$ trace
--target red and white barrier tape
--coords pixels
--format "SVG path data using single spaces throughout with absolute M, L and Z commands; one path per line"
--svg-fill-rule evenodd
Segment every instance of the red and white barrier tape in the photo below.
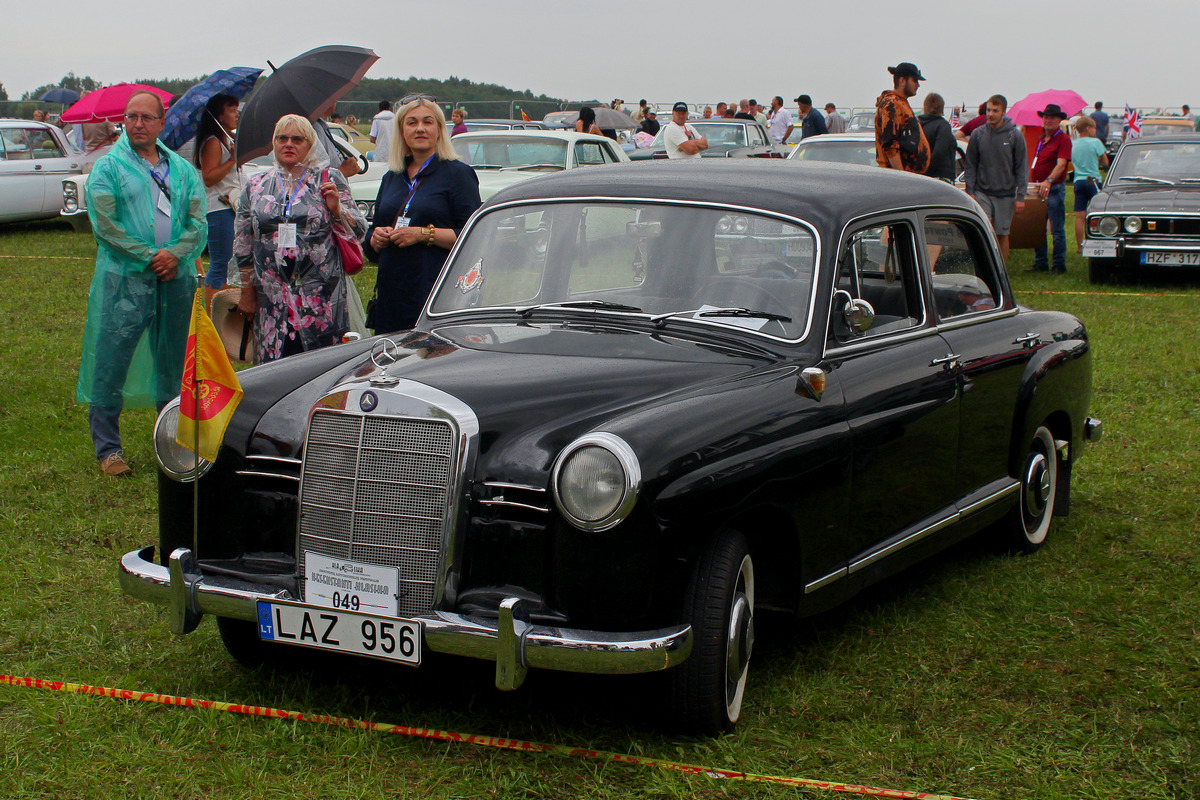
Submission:
M 226 702 L 203 700 L 161 694 L 30 678 L 0 675 L 0 683 L 11 686 L 218 711 L 278 719 L 309 722 L 442 741 L 576 758 L 585 758 L 666 770 L 715 779 L 724 779 L 819 789 L 843 794 L 911 800 L 970 800 L 965 798 L 914 791 L 887 789 L 846 783 L 791 777 L 762 775 L 634 756 L 610 752 L 496 737 L 398 725 Z

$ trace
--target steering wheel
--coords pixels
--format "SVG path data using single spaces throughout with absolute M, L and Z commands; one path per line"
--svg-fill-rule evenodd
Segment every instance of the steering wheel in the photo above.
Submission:
M 799 275 L 799 271 L 793 267 L 780 260 L 772 260 L 760 265 L 756 271 L 759 276 L 771 278 L 779 278 L 794 279 Z

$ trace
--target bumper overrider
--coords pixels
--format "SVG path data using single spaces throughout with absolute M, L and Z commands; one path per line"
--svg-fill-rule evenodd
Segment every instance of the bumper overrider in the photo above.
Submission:
M 580 673 L 630 674 L 660 671 L 684 662 L 691 653 L 693 635 L 689 624 L 649 631 L 603 632 L 529 624 L 521 598 L 512 597 L 502 601 L 497 619 L 439 611 L 405 616 L 422 624 L 425 647 L 431 651 L 496 661 L 496 687 L 503 690 L 518 689 L 530 667 Z M 202 575 L 191 549 L 179 548 L 172 553 L 166 568 L 155 561 L 154 546 L 124 554 L 119 567 L 119 582 L 123 591 L 132 597 L 169 606 L 171 632 L 182 635 L 195 629 L 205 613 L 256 622 L 258 601 L 298 601 L 288 590 L 218 575 Z

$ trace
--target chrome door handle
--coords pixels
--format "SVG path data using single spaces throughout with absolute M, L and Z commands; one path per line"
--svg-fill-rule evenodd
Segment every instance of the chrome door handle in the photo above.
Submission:
M 1017 338 L 1012 343 L 1031 347 L 1040 343 L 1040 335 L 1036 333 L 1028 333 Z
M 949 354 L 943 357 L 933 359 L 930 363 L 930 366 L 944 365 L 948 369 L 955 368 L 960 357 L 958 354 Z

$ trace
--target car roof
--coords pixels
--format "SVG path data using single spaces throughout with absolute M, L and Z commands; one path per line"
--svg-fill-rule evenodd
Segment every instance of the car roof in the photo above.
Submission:
M 689 202 L 714 202 L 764 210 L 837 226 L 854 217 L 899 208 L 928 205 L 950 206 L 969 211 L 975 207 L 966 194 L 946 183 L 934 179 L 876 167 L 808 162 L 781 163 L 777 160 L 741 159 L 699 159 L 691 160 L 662 160 L 606 165 L 601 168 L 569 170 L 507 188 L 489 200 L 486 207 L 502 202 L 547 199 L 600 197 L 668 199 Z
M 1198 139 L 1200 139 L 1200 131 L 1192 133 L 1173 133 L 1169 135 L 1159 135 L 1148 137 L 1141 137 L 1134 139 L 1126 139 L 1122 147 L 1130 147 L 1142 144 L 1157 146 L 1166 144 L 1179 143 L 1196 144 Z
M 464 121 L 468 124 L 475 123 L 508 124 L 531 125 L 542 125 L 546 124 L 540 120 L 527 120 L 508 118 L 477 118 L 467 117 Z
M 46 129 L 57 128 L 54 124 L 31 120 L 12 118 L 0 118 L 0 127 L 11 128 L 23 128 L 38 127 Z
M 454 136 L 453 140 L 498 138 L 527 137 L 531 139 L 542 139 L 571 142 L 580 141 L 593 141 L 608 142 L 616 145 L 614 141 L 606 137 L 593 134 L 582 133 L 570 130 L 511 129 L 499 130 L 471 131 Z
M 847 142 L 875 142 L 874 131 L 856 131 L 852 132 L 829 134 L 822 134 L 814 136 L 805 137 L 801 142 L 807 146 L 813 143 L 824 142 L 824 143 Z

